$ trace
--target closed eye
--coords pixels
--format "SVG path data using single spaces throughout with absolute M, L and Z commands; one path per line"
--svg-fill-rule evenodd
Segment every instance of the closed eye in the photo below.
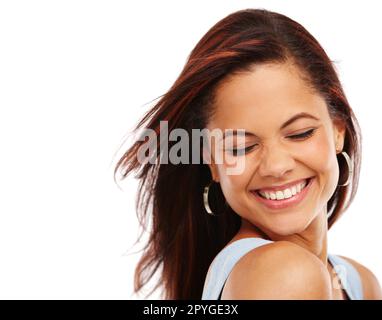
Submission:
M 316 129 L 317 128 L 313 128 L 313 129 L 308 130 L 300 134 L 294 135 L 289 136 L 288 138 L 290 138 L 294 140 L 303 140 L 308 138 L 312 136 L 314 133 Z M 247 153 L 257 146 L 257 144 L 253 145 L 240 149 L 232 149 L 228 150 L 232 155 L 237 156 L 243 155 Z
M 240 156 L 245 154 L 252 150 L 256 145 L 257 144 L 253 145 L 252 145 L 245 148 L 239 149 L 231 149 L 227 151 L 231 152 L 229 153 L 235 156 Z
M 300 134 L 290 136 L 288 137 L 294 139 L 298 140 L 305 139 L 313 135 L 315 130 L 317 129 L 314 128 L 312 129 L 311 129 Z

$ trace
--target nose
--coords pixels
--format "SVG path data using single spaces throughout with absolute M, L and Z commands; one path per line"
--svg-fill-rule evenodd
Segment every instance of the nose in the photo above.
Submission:
M 281 178 L 288 173 L 294 169 L 295 165 L 295 160 L 288 151 L 283 149 L 280 145 L 274 145 L 276 146 L 265 148 L 264 147 L 263 152 L 258 169 L 259 176 L 266 177 Z

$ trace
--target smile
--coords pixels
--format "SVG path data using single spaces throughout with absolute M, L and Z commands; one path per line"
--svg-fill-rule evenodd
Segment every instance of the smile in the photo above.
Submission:
M 275 191 L 265 190 L 252 190 L 251 192 L 255 197 L 258 201 L 270 209 L 281 209 L 292 206 L 296 205 L 304 199 L 308 192 L 314 180 L 314 177 L 310 177 L 294 185 L 289 187 L 282 190 Z

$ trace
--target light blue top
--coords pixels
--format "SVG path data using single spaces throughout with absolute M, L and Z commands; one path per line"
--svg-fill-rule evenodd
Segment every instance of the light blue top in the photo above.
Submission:
M 219 300 L 225 283 L 231 271 L 240 258 L 253 249 L 272 242 L 273 241 L 252 237 L 236 240 L 221 250 L 214 259 L 211 264 L 208 272 L 206 276 L 202 296 L 202 300 Z M 328 254 L 328 259 L 335 271 L 344 289 L 350 300 L 363 300 L 362 283 L 358 271 L 348 262 L 339 256 Z

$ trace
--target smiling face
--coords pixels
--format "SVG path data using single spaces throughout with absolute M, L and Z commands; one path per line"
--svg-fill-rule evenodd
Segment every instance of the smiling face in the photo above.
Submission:
M 336 155 L 343 147 L 345 130 L 344 126 L 330 118 L 325 100 L 311 89 L 301 77 L 296 67 L 288 63 L 282 64 L 265 64 L 255 65 L 251 72 L 234 75 L 228 78 L 219 85 L 216 92 L 215 113 L 206 127 L 211 130 L 244 129 L 247 134 L 239 139 L 234 139 L 221 146 L 224 156 L 224 162 L 209 164 L 214 180 L 219 182 L 227 202 L 237 214 L 269 235 L 286 236 L 304 231 L 319 213 L 326 209 L 326 204 L 334 192 L 338 182 L 339 170 Z M 239 157 L 244 161 L 244 169 L 241 174 L 232 175 L 227 172 L 230 163 Z M 308 177 L 313 177 L 307 187 L 300 192 L 295 182 L 304 182 Z M 264 197 L 277 197 L 273 200 L 265 200 L 258 195 L 259 188 Z M 277 186 L 276 191 L 270 192 L 269 188 Z M 216 150 L 213 144 L 212 159 Z M 279 200 L 284 197 L 291 197 L 286 200 Z M 286 185 L 290 187 L 287 192 Z

